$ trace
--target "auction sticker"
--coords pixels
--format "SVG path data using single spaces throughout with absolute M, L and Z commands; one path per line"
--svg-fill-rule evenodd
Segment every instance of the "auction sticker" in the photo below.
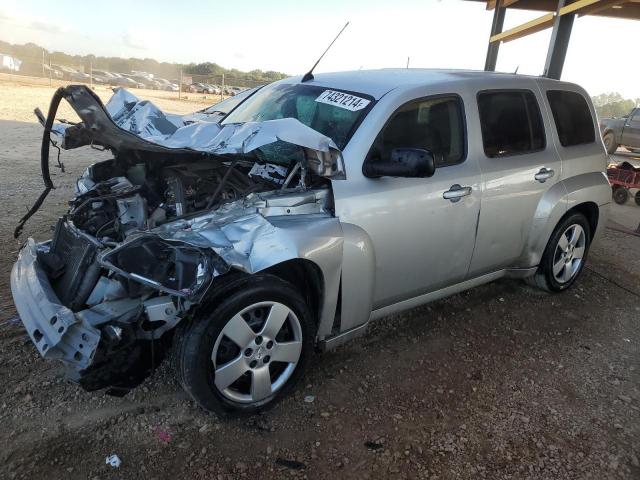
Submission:
M 314 101 L 336 106 L 345 109 L 352 111 L 357 111 L 366 107 L 370 102 L 370 100 L 366 99 L 350 94 L 338 91 L 330 90 L 324 90 Z

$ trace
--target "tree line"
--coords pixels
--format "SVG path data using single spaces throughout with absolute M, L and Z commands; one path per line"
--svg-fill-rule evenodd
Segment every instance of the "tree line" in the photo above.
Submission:
M 634 108 L 640 104 L 640 97 L 635 99 L 624 99 L 620 93 L 616 92 L 606 93 L 591 97 L 599 118 L 608 118 L 621 117 L 628 114 Z
M 149 58 L 128 58 L 96 56 L 91 54 L 87 55 L 72 55 L 58 51 L 49 51 L 34 43 L 29 43 L 22 45 L 15 45 L 0 40 L 0 53 L 11 55 L 28 64 L 42 63 L 44 53 L 44 63 L 60 64 L 70 66 L 83 67 L 85 72 L 88 72 L 90 67 L 121 73 L 129 73 L 133 71 L 143 71 L 151 73 L 159 77 L 173 79 L 178 78 L 180 70 L 185 74 L 218 76 L 224 74 L 230 77 L 256 82 L 267 83 L 287 77 L 285 73 L 273 71 L 264 71 L 257 69 L 246 72 L 235 69 L 227 69 L 215 63 L 210 62 L 185 64 L 162 62 Z

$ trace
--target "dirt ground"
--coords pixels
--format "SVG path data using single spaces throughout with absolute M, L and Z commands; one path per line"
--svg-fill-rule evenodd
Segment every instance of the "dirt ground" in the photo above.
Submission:
M 15 223 L 42 190 L 38 158 L 41 130 L 29 112 L 36 106 L 47 106 L 54 89 L 0 84 L 0 205 L 0 366 L 0 478 L 136 479 L 192 478 L 201 479 L 274 478 L 567 479 L 640 479 L 640 238 L 609 229 L 591 252 L 588 267 L 574 288 L 560 295 L 547 295 L 514 280 L 498 281 L 373 324 L 366 335 L 333 352 L 314 356 L 307 376 L 294 393 L 264 414 L 223 421 L 200 410 L 180 391 L 166 362 L 139 388 L 121 399 L 84 391 L 64 380 L 59 366 L 41 359 L 16 319 L 8 286 L 8 275 L 20 244 L 11 237 Z M 74 180 L 86 165 L 105 155 L 87 148 L 62 154 L 67 171 L 54 170 L 56 189 L 26 228 L 24 234 L 46 239 L 57 216 L 64 211 Z M 165 109 L 184 113 L 200 108 L 194 103 L 152 97 Z M 105 465 L 105 457 L 116 453 L 123 462 L 118 469 Z

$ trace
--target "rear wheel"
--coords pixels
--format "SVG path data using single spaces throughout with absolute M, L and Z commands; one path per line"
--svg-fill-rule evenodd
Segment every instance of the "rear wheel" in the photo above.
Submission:
M 636 205 L 640 206 L 640 191 L 637 191 L 634 197 Z
M 613 191 L 612 196 L 614 201 L 618 204 L 625 204 L 629 198 L 629 192 L 626 188 L 619 185 L 613 186 Z
M 580 213 L 574 213 L 559 223 L 549 241 L 536 274 L 528 280 L 530 284 L 551 292 L 559 292 L 568 288 L 575 282 L 584 267 L 591 239 L 590 227 L 585 216 Z
M 313 346 L 313 321 L 308 308 L 301 296 L 290 284 L 270 275 L 247 277 L 225 292 L 224 297 L 209 313 L 199 316 L 179 331 L 175 355 L 176 366 L 179 380 L 183 387 L 197 403 L 205 409 L 222 415 L 234 412 L 254 412 L 271 405 L 293 387 L 302 375 Z
M 618 146 L 616 142 L 615 141 L 615 137 L 613 133 L 614 132 L 608 131 L 610 132 L 606 132 L 603 136 L 603 140 L 606 150 L 608 154 L 613 154 L 617 150 Z

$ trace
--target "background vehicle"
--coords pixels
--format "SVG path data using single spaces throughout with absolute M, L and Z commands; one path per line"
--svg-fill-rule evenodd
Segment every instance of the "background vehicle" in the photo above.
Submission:
M 73 68 L 61 65 L 52 64 L 52 67 L 59 71 L 63 73 L 63 79 L 69 81 L 85 82 L 88 83 L 89 79 L 89 75 L 79 72 Z
M 160 89 L 168 91 L 172 91 L 175 92 L 179 91 L 179 89 L 178 85 L 171 82 L 165 79 L 161 78 L 155 78 L 154 80 L 160 85 Z
M 114 77 L 113 82 L 114 85 L 127 88 L 145 88 L 145 85 L 121 74 L 117 73 L 113 73 Z
M 223 414 L 232 411 L 253 412 L 273 403 L 299 381 L 314 346 L 329 350 L 365 332 L 368 322 L 504 277 L 522 278 L 547 291 L 558 292 L 571 288 L 584 267 L 591 244 L 605 228 L 611 191 L 604 173 L 607 156 L 598 137 L 595 111 L 585 91 L 576 85 L 537 77 L 464 71 L 393 69 L 322 74 L 303 82 L 300 76 L 264 86 L 235 108 L 219 124 L 166 115 L 151 104 L 131 123 L 125 114 L 113 121 L 97 97 L 85 86 L 71 86 L 56 94 L 68 99 L 84 123 L 64 131 L 64 146 L 101 145 L 113 151 L 115 158 L 90 166 L 79 179 L 68 213 L 58 221 L 51 244 L 27 240 L 11 275 L 12 293 L 21 318 L 39 352 L 47 358 L 62 358 L 69 372 L 85 389 L 132 388 L 153 370 L 150 358 L 161 358 L 173 348 L 177 375 L 186 392 L 205 409 Z M 119 89 L 106 107 L 119 113 L 139 101 L 128 92 Z M 47 160 L 49 141 L 45 135 L 42 156 Z
M 218 86 L 210 84 L 206 83 L 208 84 L 203 84 L 207 86 L 212 94 L 216 94 L 217 95 L 221 94 L 221 90 Z
M 134 87 L 135 85 L 131 83 L 127 82 L 120 82 L 119 79 L 120 77 L 113 73 L 103 70 L 97 69 L 93 69 L 92 74 L 94 78 L 100 78 L 104 84 L 116 86 L 125 86 L 120 83 L 125 83 L 129 86 Z
M 138 86 L 138 88 L 146 88 L 156 90 L 160 89 L 161 85 L 158 81 L 141 76 L 137 75 L 129 74 L 121 74 L 122 76 L 130 79 L 134 81 Z
M 183 117 L 187 121 L 202 121 L 218 123 L 235 108 L 264 86 L 259 86 L 251 89 L 244 90 L 237 95 L 226 99 L 211 106 Z
M 189 90 L 192 93 L 197 93 L 212 94 L 214 93 L 214 89 L 207 85 L 206 84 L 197 82 L 190 85 Z
M 615 152 L 620 145 L 635 153 L 640 153 L 640 107 L 636 107 L 626 116 L 620 118 L 600 119 L 600 128 L 605 146 L 608 153 L 611 154 Z

